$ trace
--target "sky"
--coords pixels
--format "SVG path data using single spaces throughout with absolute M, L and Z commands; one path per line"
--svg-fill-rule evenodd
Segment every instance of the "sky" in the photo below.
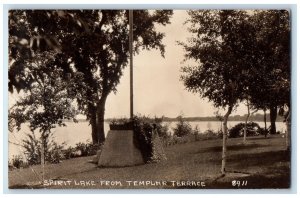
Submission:
M 188 16 L 185 10 L 174 10 L 174 14 L 171 19 L 171 23 L 166 26 L 155 26 L 158 31 L 165 33 L 163 43 L 165 46 L 165 58 L 162 57 L 159 50 L 142 51 L 133 57 L 133 76 L 134 114 L 146 115 L 151 117 L 156 116 L 176 117 L 180 115 L 188 117 L 214 116 L 214 112 L 218 110 L 206 99 L 200 98 L 199 94 L 190 93 L 185 88 L 182 81 L 180 81 L 181 67 L 187 64 L 194 64 L 193 62 L 183 63 L 184 57 L 184 51 L 182 46 L 178 45 L 176 41 L 186 41 L 189 36 L 186 25 L 183 25 Z M 124 73 L 120 80 L 120 84 L 118 85 L 116 94 L 112 93 L 107 97 L 106 105 L 105 118 L 112 118 L 129 117 L 130 113 L 129 80 L 129 66 L 122 72 Z M 237 114 L 242 115 L 246 114 L 246 107 L 242 104 L 231 114 L 235 115 Z M 10 106 L 17 100 L 18 96 L 9 94 L 9 98 Z M 222 115 L 225 112 L 221 110 L 219 111 Z M 86 118 L 81 115 L 77 118 Z
M 185 41 L 189 36 L 186 25 L 182 25 L 188 16 L 185 10 L 175 10 L 170 24 L 166 26 L 156 26 L 157 30 L 165 33 L 165 37 L 162 44 L 166 45 L 165 51 L 165 58 L 163 58 L 158 50 L 143 51 L 139 54 L 134 56 L 133 61 L 133 80 L 134 86 L 133 90 L 134 100 L 134 113 L 149 116 L 159 116 L 176 117 L 182 114 L 187 117 L 202 116 L 214 116 L 214 112 L 218 110 L 206 99 L 200 98 L 199 94 L 194 94 L 187 91 L 184 86 L 182 81 L 180 81 L 180 68 L 186 64 L 183 63 L 184 55 L 184 49 L 175 42 L 178 41 Z M 106 118 L 117 117 L 128 117 L 130 109 L 129 102 L 129 66 L 124 71 L 124 73 L 117 88 L 119 92 L 110 94 L 107 99 L 106 108 Z M 245 115 L 246 111 L 245 105 L 240 105 L 233 114 Z

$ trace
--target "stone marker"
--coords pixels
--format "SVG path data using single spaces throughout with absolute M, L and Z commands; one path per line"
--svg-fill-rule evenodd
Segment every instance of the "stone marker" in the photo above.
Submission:
M 119 167 L 139 165 L 144 164 L 144 162 L 142 154 L 138 148 L 134 145 L 133 132 L 132 130 L 110 130 L 108 133 L 99 158 L 98 159 L 98 166 L 103 167 Z

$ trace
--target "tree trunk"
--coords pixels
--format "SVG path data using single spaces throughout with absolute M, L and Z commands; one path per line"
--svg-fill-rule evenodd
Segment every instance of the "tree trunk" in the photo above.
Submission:
M 42 140 L 41 143 L 41 163 L 44 168 L 45 160 L 45 141 Z
M 88 107 L 89 115 L 89 122 L 91 126 L 92 132 L 92 140 L 93 144 L 97 144 L 98 143 L 97 126 L 97 114 L 96 110 L 97 110 L 95 106 L 91 104 L 90 103 Z
M 97 128 L 97 143 L 103 143 L 105 140 L 104 121 L 105 107 L 105 105 L 107 97 L 107 95 L 102 95 L 102 96 L 98 103 L 97 104 L 96 118 Z
M 97 127 L 97 122 L 96 117 L 97 119 L 96 113 L 96 109 L 94 113 L 92 113 L 90 120 L 90 122 L 92 130 L 92 138 L 93 144 L 97 144 L 98 142 Z
M 226 160 L 227 144 L 226 146 L 227 140 L 227 135 L 228 131 L 227 124 L 228 118 L 231 113 L 233 107 L 234 106 L 230 105 L 227 112 L 224 116 L 223 125 L 223 138 L 222 155 L 222 162 L 221 171 L 222 175 L 225 175 Z
M 264 134 L 266 139 L 268 133 L 267 128 L 267 122 L 266 113 L 266 109 L 263 109 L 264 113 Z
M 46 146 L 47 140 L 46 142 L 46 137 L 45 132 L 46 134 L 45 130 L 43 133 L 42 131 L 41 138 L 41 157 L 42 173 L 42 181 L 44 181 L 45 175 L 45 168 L 46 148 L 47 144 Z M 50 135 L 50 131 L 49 129 L 49 133 Z
M 42 167 L 45 163 L 46 155 L 46 150 L 49 150 L 47 149 L 46 149 L 47 139 L 46 134 L 48 130 L 46 130 L 42 132 L 41 135 L 40 139 L 41 141 L 41 152 L 40 150 L 41 154 L 41 161 Z
M 223 124 L 221 120 L 220 124 L 220 128 L 221 134 L 223 131 L 223 127 L 222 126 Z
M 245 121 L 244 132 L 243 144 L 244 143 L 246 143 L 247 131 L 247 126 L 248 120 L 250 116 L 250 107 L 248 99 L 247 101 L 247 113 L 248 113 Z
M 289 151 L 291 150 L 291 119 L 290 112 L 290 108 L 289 108 L 287 113 L 286 122 L 286 150 Z
M 276 134 L 276 126 L 277 110 L 277 106 L 275 105 L 273 106 L 271 106 L 270 109 L 270 121 L 271 123 L 270 134 Z

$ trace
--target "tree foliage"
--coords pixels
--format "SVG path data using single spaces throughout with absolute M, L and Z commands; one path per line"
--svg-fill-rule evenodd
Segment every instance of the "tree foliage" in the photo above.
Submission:
M 208 98 L 217 107 L 227 107 L 228 105 L 232 106 L 237 103 L 239 99 L 243 99 L 244 86 L 241 82 L 243 81 L 243 70 L 247 66 L 239 63 L 243 62 L 243 57 L 240 56 L 241 51 L 237 53 L 235 49 L 237 44 L 235 38 L 236 34 L 241 28 L 242 20 L 245 16 L 245 13 L 241 11 L 225 11 L 210 10 L 206 11 L 189 11 L 190 19 L 186 22 L 190 23 L 190 27 L 189 31 L 195 35 L 189 39 L 187 43 L 180 43 L 184 48 L 186 52 L 185 58 L 196 60 L 197 66 L 186 66 L 182 68 L 183 75 L 182 73 L 181 79 L 188 90 L 198 94 L 202 97 Z
M 30 65 L 32 78 L 34 78 L 34 82 L 24 89 L 23 90 L 23 95 L 10 110 L 10 118 L 14 119 L 16 123 L 15 124 L 19 131 L 22 123 L 29 122 L 31 130 L 32 131 L 39 129 L 42 134 L 50 133 L 51 129 L 56 127 L 57 125 L 64 126 L 64 120 L 69 119 L 74 119 L 76 114 L 75 108 L 72 103 L 77 94 L 74 91 L 74 84 L 73 80 L 68 81 L 64 81 L 62 77 L 64 72 L 60 69 L 47 67 L 48 61 L 54 56 L 46 52 L 35 57 L 35 64 Z M 80 78 L 78 75 L 78 81 Z
M 16 60 L 12 64 L 9 71 L 9 86 L 11 91 L 13 86 L 20 90 L 31 83 L 30 79 L 23 75 L 24 71 L 32 59 L 32 50 L 37 49 L 41 51 L 56 51 L 55 64 L 59 67 L 63 69 L 64 73 L 73 76 L 74 73 L 80 72 L 83 77 L 84 87 L 78 86 L 78 91 L 82 93 L 77 99 L 79 109 L 86 115 L 92 127 L 92 132 L 93 142 L 95 143 L 104 141 L 104 129 L 103 125 L 106 99 L 111 92 L 116 92 L 119 81 L 123 73 L 123 69 L 128 65 L 129 49 L 129 39 L 128 10 L 37 10 L 31 10 L 21 11 L 17 10 L 10 13 L 10 49 L 11 59 Z M 164 34 L 156 30 L 156 25 L 164 25 L 168 24 L 173 11 L 163 10 L 157 10 L 153 11 L 143 10 L 135 10 L 133 28 L 134 52 L 137 53 L 143 49 L 159 49 L 164 56 L 164 46 L 162 42 Z
M 290 64 L 291 66 L 290 57 L 290 15 L 288 10 L 266 10 L 264 11 L 256 11 L 251 18 L 251 22 L 255 30 L 255 51 L 253 51 L 253 55 L 255 63 L 255 70 L 253 70 L 254 77 L 251 82 L 252 85 L 249 90 L 251 97 L 251 102 L 254 107 L 260 109 L 270 109 L 271 127 L 271 133 L 276 133 L 276 128 L 275 124 L 277 112 L 277 107 L 281 108 L 286 105 L 290 108 L 290 92 L 291 88 L 290 73 Z
M 192 134 L 193 130 L 191 125 L 186 121 L 184 120 L 182 115 L 181 115 L 179 116 L 178 117 L 178 122 L 177 122 L 175 127 L 173 128 L 174 134 L 175 135 L 178 137 L 183 137 L 187 135 Z
M 228 108 L 227 112 L 224 117 L 224 126 L 222 164 L 222 173 L 225 173 L 227 125 L 227 119 L 235 105 L 244 100 L 249 100 L 251 104 L 257 108 L 266 108 L 266 106 L 271 109 L 280 105 L 289 104 L 290 83 L 289 36 L 289 15 L 288 11 L 282 10 L 252 11 L 234 10 L 196 10 L 187 12 L 190 17 L 186 22 L 189 26 L 189 30 L 193 36 L 185 43 L 180 43 L 186 52 L 185 56 L 187 60 L 191 59 L 195 61 L 197 65 L 191 66 L 183 66 L 181 79 L 188 90 L 198 94 L 202 97 L 208 98 L 217 107 Z
M 251 28 L 246 19 L 249 17 L 245 11 L 235 10 L 197 10 L 188 12 L 190 19 L 186 20 L 190 26 L 189 31 L 194 35 L 185 43 L 179 43 L 184 47 L 186 59 L 191 59 L 196 62 L 196 66 L 186 66 L 182 68 L 182 74 L 181 79 L 188 90 L 195 93 L 199 93 L 201 97 L 206 98 L 219 108 L 227 108 L 227 112 L 224 116 L 223 125 L 223 139 L 221 172 L 225 175 L 227 146 L 226 148 L 227 134 L 228 130 L 227 125 L 228 118 L 232 111 L 235 105 L 246 97 L 248 82 L 248 78 L 246 78 L 249 73 L 249 65 L 245 61 L 245 54 L 252 49 L 251 39 L 248 35 Z
M 244 130 L 246 127 L 246 132 L 247 136 L 253 136 L 261 134 L 263 130 L 260 128 L 259 124 L 258 124 L 254 122 L 248 122 L 247 124 L 243 123 L 239 123 L 237 124 L 229 130 L 229 138 L 233 138 L 242 137 L 244 134 Z

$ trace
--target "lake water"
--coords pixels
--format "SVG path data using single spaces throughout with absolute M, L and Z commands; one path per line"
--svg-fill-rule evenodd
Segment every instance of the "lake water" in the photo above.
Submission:
M 56 142 L 60 144 L 64 142 L 66 143 L 66 146 L 75 146 L 77 143 L 82 142 L 86 143 L 87 141 L 91 141 L 91 128 L 87 122 L 81 122 L 75 123 L 71 122 L 67 122 L 67 127 L 58 127 L 52 130 L 53 132 L 53 136 Z M 27 133 L 31 133 L 29 127 L 25 124 L 23 124 L 21 130 L 17 132 L 12 132 L 14 133 L 9 132 L 9 159 L 14 155 L 23 155 L 23 150 L 21 146 L 15 144 L 22 144 L 22 140 L 25 138 Z M 189 122 L 193 128 L 197 126 L 201 133 L 209 129 L 216 131 L 221 129 L 221 122 L 215 121 L 199 121 L 197 122 Z M 283 133 L 286 129 L 285 123 L 281 122 L 276 122 L 276 127 L 277 131 L 279 131 Z M 176 127 L 176 122 L 165 122 L 162 124 L 168 124 L 170 133 L 172 133 L 172 128 Z M 228 128 L 232 128 L 234 126 L 241 121 L 229 121 L 228 124 Z M 109 123 L 105 121 L 105 136 L 109 129 Z M 264 122 L 256 122 L 262 127 L 264 127 Z M 267 123 L 267 127 L 269 127 L 270 123 Z M 37 137 L 39 132 L 36 132 Z

